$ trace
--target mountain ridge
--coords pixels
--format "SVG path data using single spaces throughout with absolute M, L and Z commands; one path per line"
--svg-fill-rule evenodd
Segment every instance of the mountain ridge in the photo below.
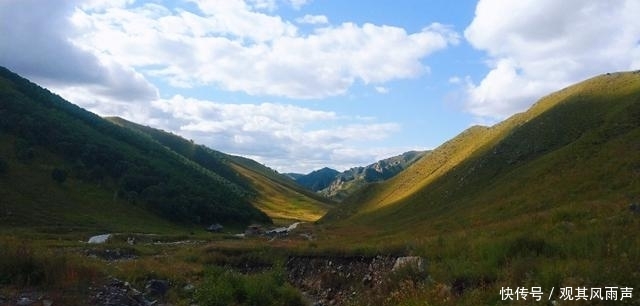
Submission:
M 192 160 L 201 166 L 221 175 L 223 179 L 240 186 L 245 194 L 249 195 L 253 204 L 272 218 L 289 219 L 300 221 L 314 221 L 318 219 L 331 207 L 331 203 L 314 193 L 307 190 L 285 175 L 280 174 L 276 171 L 253 160 L 244 157 L 231 155 L 194 143 L 179 136 L 159 129 L 134 123 L 118 117 L 108 117 L 107 120 L 140 132 L 149 136 L 188 159 Z
M 477 187 L 488 183 L 497 184 L 496 180 L 519 169 L 541 158 L 548 158 L 554 153 L 573 146 L 588 147 L 588 144 L 577 142 L 584 137 L 598 138 L 597 143 L 610 141 L 602 136 L 608 130 L 617 130 L 626 132 L 637 128 L 638 123 L 633 116 L 638 115 L 640 73 L 636 72 L 609 73 L 583 81 L 542 98 L 527 111 L 513 116 L 491 127 L 475 126 L 470 128 L 443 144 L 399 175 L 384 183 L 372 185 L 363 192 L 355 195 L 346 201 L 350 205 L 344 205 L 329 213 L 323 220 L 339 219 L 357 219 L 361 216 L 381 214 L 398 214 L 400 210 L 406 210 L 408 204 L 436 202 L 443 207 L 452 205 L 446 201 L 461 201 L 468 203 L 475 195 L 487 193 L 487 189 Z M 504 181 L 505 186 L 513 183 Z
M 342 172 L 326 167 L 311 172 L 305 175 L 303 174 L 291 173 L 285 174 L 297 182 L 306 187 L 329 199 L 340 202 L 367 184 L 386 180 L 391 178 L 399 173 L 428 153 L 430 151 L 414 151 L 403 152 L 402 154 L 383 159 L 369 165 L 356 167 L 351 168 Z
M 140 229 L 188 227 L 218 222 L 231 225 L 241 225 L 255 222 L 268 223 L 273 221 L 258 206 L 268 212 L 278 211 L 277 218 L 300 217 L 307 221 L 318 219 L 329 207 L 325 201 L 271 170 L 258 168 L 257 163 L 224 154 L 162 131 L 126 123 L 120 119 L 106 120 L 73 104 L 4 68 L 0 68 L 0 116 L 4 119 L 0 123 L 0 196 L 3 200 L 0 209 L 0 218 L 5 225 L 58 226 L 74 223 L 76 227 L 99 228 L 136 228 L 126 223 L 138 223 Z M 237 171 L 239 164 L 246 166 L 243 174 Z M 293 214 L 282 213 L 291 210 Z M 282 199 L 296 198 L 290 201 Z

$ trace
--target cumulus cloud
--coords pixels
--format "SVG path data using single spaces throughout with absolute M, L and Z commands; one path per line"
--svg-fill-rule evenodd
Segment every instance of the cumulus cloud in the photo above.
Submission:
M 244 1 L 194 1 L 201 12 L 194 13 L 179 9 L 174 10 L 154 4 L 146 4 L 129 9 L 114 8 L 104 11 L 77 10 L 73 20 L 83 34 L 76 37 L 73 42 L 98 54 L 108 55 L 115 61 L 144 70 L 146 74 L 164 79 L 175 87 L 190 87 L 213 85 L 227 91 L 240 91 L 255 95 L 268 95 L 303 99 L 342 95 L 357 81 L 378 84 L 397 79 L 417 77 L 429 69 L 422 62 L 427 55 L 458 42 L 458 35 L 448 27 L 435 23 L 415 33 L 408 33 L 402 28 L 381 25 L 345 23 L 338 25 L 325 25 L 308 34 L 301 34 L 296 26 L 280 17 L 257 11 Z
M 401 129 L 398 124 L 291 105 L 274 103 L 236 104 L 193 99 L 177 95 L 161 99 L 158 90 L 149 80 L 165 86 L 184 87 L 214 86 L 224 91 L 241 91 L 253 95 L 268 95 L 300 99 L 328 97 L 346 93 L 355 82 L 366 84 L 381 92 L 387 91 L 384 82 L 418 76 L 430 70 L 423 60 L 430 54 L 459 42 L 459 35 L 448 27 L 435 23 L 413 33 L 398 27 L 382 25 L 345 23 L 333 25 L 321 16 L 302 17 L 308 22 L 313 21 L 312 31 L 303 33 L 296 25 L 296 21 L 289 21 L 273 14 L 280 3 L 298 9 L 309 2 L 300 0 L 223 0 L 195 1 L 184 7 L 169 7 L 165 2 L 124 0 L 110 1 L 101 0 L 71 1 L 0 0 L 0 64 L 44 85 L 69 100 L 101 115 L 117 115 L 133 121 L 168 130 L 222 151 L 251 157 L 282 171 L 308 171 L 329 165 L 341 169 L 364 164 L 400 152 L 401 148 L 376 147 L 375 142 L 389 137 Z
M 311 0 L 286 0 L 294 9 L 298 10 L 303 6 L 311 2 Z
M 225 152 L 239 154 L 252 157 L 282 171 L 309 171 L 331 164 L 338 167 L 346 168 L 370 162 L 381 152 L 389 151 L 382 148 L 361 148 L 359 156 L 352 154 L 353 147 L 369 142 L 386 138 L 399 130 L 399 125 L 394 123 L 363 122 L 356 118 L 348 118 L 332 112 L 315 110 L 298 106 L 269 103 L 253 104 L 232 104 L 189 98 L 177 95 L 169 99 L 160 99 L 151 103 L 152 110 L 146 122 L 151 122 L 156 126 L 199 141 L 211 147 Z
M 307 14 L 302 17 L 298 18 L 295 20 L 297 23 L 304 24 L 313 24 L 311 25 L 325 24 L 329 23 L 328 18 L 324 15 L 311 15 Z
M 606 0 L 587 1 L 573 0 L 569 1 L 537 0 L 524 1 L 480 0 L 476 8 L 475 17 L 465 31 L 465 37 L 474 47 L 487 53 L 490 70 L 478 84 L 468 78 L 466 83 L 468 96 L 467 110 L 475 115 L 486 118 L 501 119 L 518 111 L 522 111 L 541 96 L 588 77 L 605 72 L 636 69 L 640 68 L 640 20 L 636 16 L 640 8 L 640 2 L 632 0 L 611 2 Z
M 381 94 L 386 94 L 390 92 L 389 88 L 382 86 L 376 86 L 375 88 L 376 92 L 380 93 Z
M 158 91 L 142 75 L 131 69 L 113 62 L 105 62 L 92 53 L 77 47 L 68 40 L 67 35 L 74 30 L 68 19 L 73 10 L 73 1 L 63 3 L 31 0 L 10 0 L 0 2 L 0 64 L 42 84 L 57 90 L 63 90 L 72 86 L 84 86 L 90 89 L 93 96 L 115 99 L 142 100 L 155 99 Z

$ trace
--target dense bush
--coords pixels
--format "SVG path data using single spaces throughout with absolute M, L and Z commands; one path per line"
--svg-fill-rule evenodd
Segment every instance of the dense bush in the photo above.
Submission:
M 305 304 L 299 292 L 289 284 L 285 282 L 284 272 L 278 269 L 251 275 L 245 275 L 223 267 L 215 267 L 208 271 L 202 285 L 197 289 L 196 296 L 200 305 L 211 306 L 241 305 L 264 306 L 301 306 Z

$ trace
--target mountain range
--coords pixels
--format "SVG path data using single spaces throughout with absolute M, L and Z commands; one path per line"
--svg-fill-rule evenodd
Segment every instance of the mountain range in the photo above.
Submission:
M 372 183 L 384 181 L 398 174 L 425 155 L 430 151 L 410 151 L 399 155 L 384 159 L 370 165 L 352 168 L 343 172 L 338 171 L 327 167 L 311 172 L 305 175 L 301 174 L 291 173 L 286 174 L 300 184 L 332 200 L 340 202 L 366 185 Z

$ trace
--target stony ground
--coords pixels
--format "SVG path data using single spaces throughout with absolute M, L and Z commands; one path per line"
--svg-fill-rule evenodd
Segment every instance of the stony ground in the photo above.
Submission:
M 347 256 L 343 257 L 329 256 L 297 256 L 288 258 L 286 265 L 289 281 L 296 287 L 301 289 L 312 301 L 314 305 L 347 305 L 356 303 L 361 300 L 363 294 L 370 295 L 375 295 L 383 291 L 391 279 L 391 273 L 397 258 L 389 256 Z

